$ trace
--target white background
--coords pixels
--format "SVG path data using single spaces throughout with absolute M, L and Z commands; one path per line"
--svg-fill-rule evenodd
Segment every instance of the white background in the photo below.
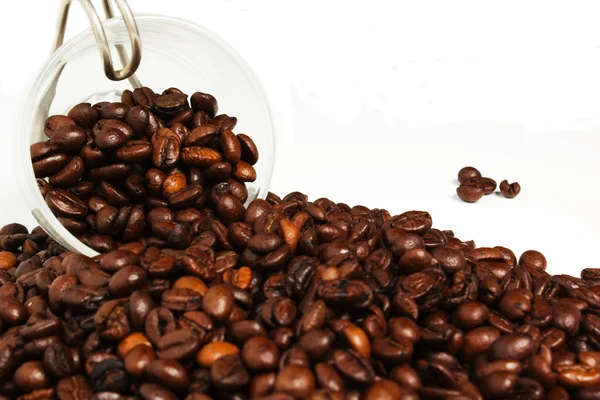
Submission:
M 431 211 L 437 228 L 452 229 L 462 239 L 474 239 L 479 246 L 504 245 L 518 253 L 532 248 L 546 253 L 550 271 L 577 274 L 582 267 L 600 267 L 594 253 L 599 241 L 600 113 L 600 4 L 593 1 L 414 2 L 382 1 L 170 0 L 129 0 L 135 12 L 166 14 L 186 18 L 212 29 L 230 42 L 250 63 L 263 80 L 284 124 L 278 139 L 277 165 L 270 190 L 282 195 L 293 190 L 303 191 L 313 199 L 323 196 L 339 201 L 388 209 L 393 215 L 412 208 Z M 12 1 L 0 25 L 2 55 L 0 65 L 0 113 L 2 144 L 0 152 L 0 224 L 21 220 L 34 227 L 34 220 L 22 203 L 13 175 L 15 133 L 14 126 L 18 103 L 49 54 L 53 39 L 59 1 Z M 523 189 L 519 198 L 508 200 L 494 193 L 475 204 L 462 203 L 456 196 L 456 172 L 464 165 L 475 165 L 486 175 L 498 180 L 519 181 Z M 86 28 L 86 18 L 75 3 L 67 35 Z

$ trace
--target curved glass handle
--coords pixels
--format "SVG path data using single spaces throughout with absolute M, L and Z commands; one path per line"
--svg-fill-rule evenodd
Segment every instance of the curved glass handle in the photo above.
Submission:
M 141 61 L 142 48 L 140 34 L 133 14 L 126 0 L 114 0 L 123 18 L 131 43 L 131 57 L 129 61 L 124 46 L 119 44 L 117 48 L 119 56 L 124 67 L 118 71 L 114 69 L 112 58 L 107 38 L 102 23 L 101 19 L 91 1 L 92 0 L 79 0 L 80 3 L 88 18 L 102 58 L 105 73 L 108 79 L 115 81 L 123 80 L 128 78 L 134 87 L 141 87 L 140 83 L 134 75 Z M 61 6 L 56 39 L 54 45 L 54 50 L 58 49 L 63 43 L 69 14 L 69 10 L 72 0 L 63 0 Z M 103 0 L 103 7 L 108 19 L 112 18 L 114 14 L 109 0 Z

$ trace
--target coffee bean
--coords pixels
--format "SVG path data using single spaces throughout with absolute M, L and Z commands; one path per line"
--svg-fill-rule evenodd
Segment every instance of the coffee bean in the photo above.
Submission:
M 44 124 L 44 132 L 49 139 L 55 131 L 63 127 L 68 126 L 77 125 L 73 119 L 63 115 L 54 115 L 47 118 Z
M 275 391 L 286 393 L 295 397 L 303 398 L 309 395 L 315 388 L 315 378 L 310 369 L 303 367 L 293 365 L 289 365 L 279 371 L 276 378 L 275 387 Z
M 34 174 L 36 178 L 41 178 L 48 177 L 54 175 L 58 173 L 69 163 L 70 159 L 66 154 L 58 153 L 60 154 L 53 154 L 32 163 Z
M 503 196 L 507 198 L 513 198 L 517 196 L 520 192 L 521 190 L 520 184 L 516 182 L 509 184 L 507 180 L 503 180 L 500 184 L 500 189 Z
M 470 179 L 476 178 L 474 179 L 480 178 L 483 176 L 481 174 L 476 168 L 472 167 L 464 167 L 459 171 L 458 176 L 458 180 L 461 185 Z
M 86 378 L 81 375 L 74 375 L 69 377 L 66 377 L 58 381 L 56 393 L 59 400 L 70 400 L 87 399 L 92 398 L 93 392 Z
M 82 103 L 75 106 L 69 111 L 68 116 L 69 118 L 73 119 L 78 126 L 88 129 L 93 127 L 100 117 L 100 113 L 98 109 L 92 106 L 88 103 Z
M 127 135 L 120 130 L 113 128 L 105 127 L 97 133 L 95 137 L 94 142 L 98 148 L 103 150 L 112 149 L 116 149 L 122 147 L 126 142 L 128 138 Z
M 173 389 L 185 389 L 189 384 L 189 375 L 186 369 L 176 360 L 168 360 L 156 359 L 149 364 L 146 369 L 146 372 L 150 378 L 160 382 Z
M 211 381 L 217 388 L 227 390 L 238 390 L 248 384 L 250 380 L 250 376 L 244 367 L 240 358 L 237 354 L 230 354 L 217 359 L 212 365 L 210 369 L 210 375 Z
M 44 360 L 43 364 L 46 370 L 50 372 L 57 379 L 68 377 L 75 372 L 75 367 L 73 357 L 70 349 L 63 343 L 59 342 L 51 345 L 46 348 L 43 358 Z
M 224 284 L 211 287 L 206 293 L 202 301 L 202 309 L 210 316 L 218 321 L 222 321 L 225 320 L 233 309 L 234 303 L 234 296 L 230 287 Z
M 54 175 L 50 177 L 49 182 L 52 186 L 59 188 L 67 188 L 76 185 L 83 176 L 85 171 L 85 166 L 83 161 L 80 157 L 76 156 L 71 159 L 67 165 Z
M 497 184 L 493 179 L 486 177 L 481 177 L 479 178 L 472 178 L 461 184 L 461 186 L 467 184 L 474 184 L 480 186 L 484 191 L 484 195 L 488 195 L 493 193 L 496 190 Z
M 256 180 L 257 176 L 256 172 L 253 166 L 245 161 L 242 160 L 237 163 L 232 173 L 233 177 L 241 182 L 253 182 Z
M 76 219 L 80 219 L 84 218 L 87 212 L 87 207 L 84 202 L 71 193 L 62 189 L 56 189 L 48 193 L 45 198 L 46 203 L 53 212 L 61 216 L 68 217 Z
M 212 95 L 200 92 L 195 92 L 191 97 L 191 106 L 195 112 L 202 111 L 206 113 L 209 118 L 213 118 L 216 114 L 218 110 L 218 106 L 217 101 Z
M 460 199 L 466 202 L 472 203 L 476 202 L 484 196 L 485 190 L 478 182 L 471 181 L 467 181 L 459 186 L 456 191 Z
M 223 130 L 220 137 L 220 145 L 223 151 L 226 160 L 233 165 L 237 164 L 241 160 L 242 152 L 242 147 L 240 142 L 235 134 L 229 130 Z
M 198 337 L 193 331 L 186 329 L 182 329 L 169 332 L 160 338 L 157 343 L 157 356 L 161 359 L 179 360 L 188 358 L 195 355 L 200 346 L 200 342 L 198 341 Z
M 224 356 L 237 354 L 240 352 L 239 348 L 232 344 L 227 342 L 223 342 L 217 341 L 204 345 L 197 354 L 196 359 L 198 363 L 202 366 L 207 367 L 211 367 L 215 361 Z
M 18 368 L 16 370 L 14 374 L 14 382 L 17 387 L 25 393 L 40 389 L 44 389 L 50 386 L 50 379 L 44 370 L 41 362 L 35 361 L 29 361 L 24 363 Z
M 242 151 L 242 159 L 247 162 L 251 165 L 255 165 L 258 162 L 259 156 L 258 148 L 252 139 L 248 136 L 244 134 L 238 134 L 237 137 L 240 143 Z

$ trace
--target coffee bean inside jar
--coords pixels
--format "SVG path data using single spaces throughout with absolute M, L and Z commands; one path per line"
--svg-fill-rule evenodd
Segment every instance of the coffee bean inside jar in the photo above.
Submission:
M 247 134 L 233 133 L 238 119 L 218 112 L 218 102 L 212 95 L 198 92 L 189 97 L 176 88 L 170 88 L 159 94 L 146 87 L 124 92 L 120 102 L 77 105 L 65 115 L 52 115 L 46 121 L 44 131 L 49 140 L 31 145 L 31 156 L 35 174 L 47 204 L 63 225 L 86 245 L 101 253 L 114 250 L 120 245 L 143 238 L 158 247 L 184 248 L 198 237 L 202 210 L 213 209 L 225 224 L 240 221 L 243 214 L 243 205 L 249 197 L 246 183 L 256 180 L 255 166 L 259 157 L 257 146 Z M 169 210 L 169 218 L 158 220 L 150 216 L 155 209 Z M 176 218 L 175 212 L 185 215 Z

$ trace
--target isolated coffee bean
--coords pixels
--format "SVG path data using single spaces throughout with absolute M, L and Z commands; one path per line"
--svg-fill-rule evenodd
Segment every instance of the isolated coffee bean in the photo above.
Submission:
M 511 184 L 509 184 L 507 180 L 503 180 L 500 184 L 500 189 L 503 196 L 509 198 L 514 198 L 520 193 L 521 189 L 519 183 L 515 182 Z

